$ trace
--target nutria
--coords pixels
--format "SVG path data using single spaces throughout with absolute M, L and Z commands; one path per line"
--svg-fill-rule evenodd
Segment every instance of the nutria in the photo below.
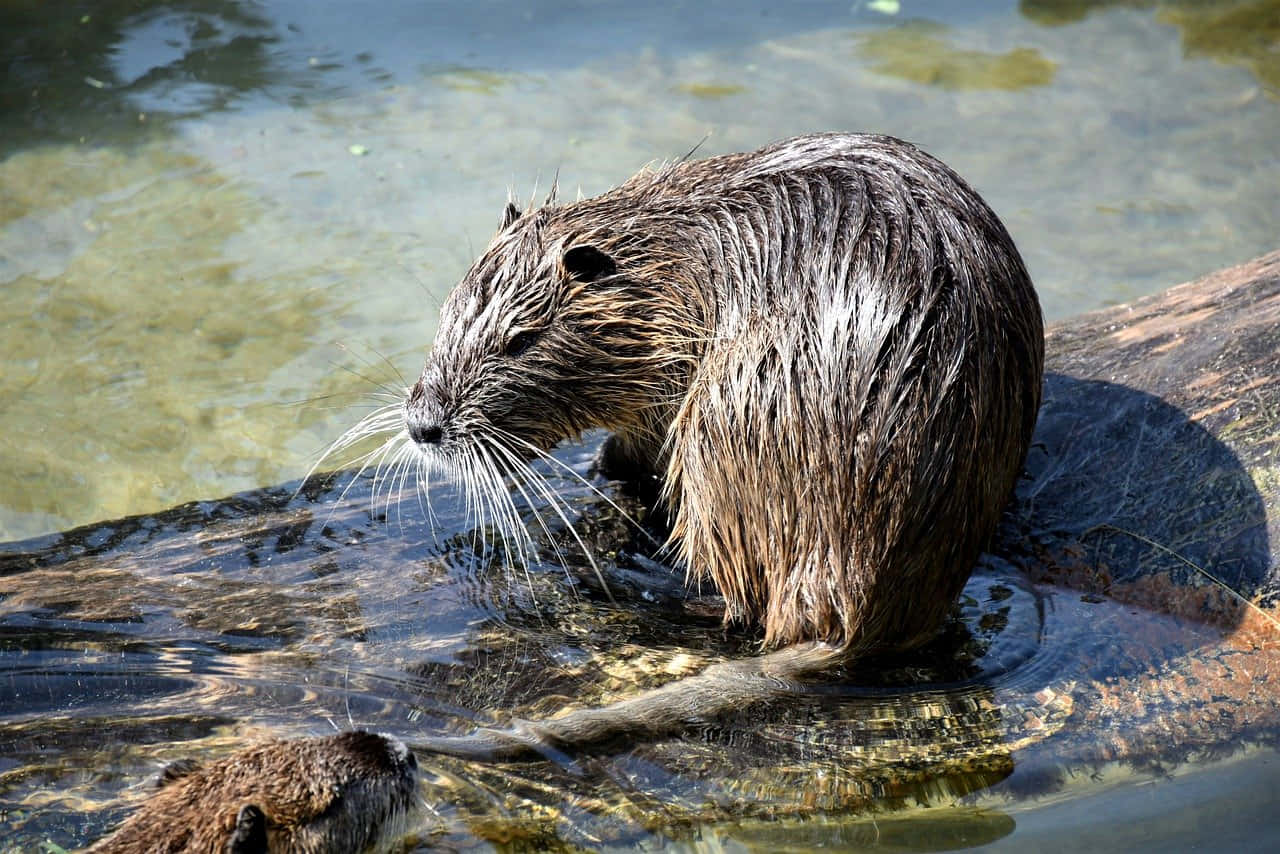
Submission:
M 504 476 L 525 494 L 546 495 L 527 462 L 590 427 L 612 430 L 599 459 L 607 474 L 655 480 L 670 523 L 670 543 L 690 578 L 711 580 L 726 602 L 724 619 L 760 625 L 768 656 L 724 665 L 616 705 L 469 737 L 428 740 L 421 747 L 472 756 L 498 756 L 584 742 L 630 728 L 662 730 L 785 688 L 789 679 L 860 655 L 917 647 L 937 632 L 993 531 L 1026 457 L 1039 403 L 1043 360 L 1042 312 L 1022 260 L 1005 228 L 980 196 L 947 166 L 908 143 L 886 136 L 827 134 L 795 138 L 748 153 L 682 161 L 640 174 L 599 197 L 527 209 L 508 204 L 497 236 L 447 299 L 427 364 L 405 400 L 401 451 L 415 445 L 421 469 L 453 471 L 517 533 Z
M 417 782 L 417 762 L 402 742 L 386 736 L 356 730 L 325 737 L 268 741 L 207 764 L 176 762 L 161 774 L 156 792 L 110 836 L 88 849 L 91 854 L 139 854 L 143 852 L 246 854 L 253 852 L 291 852 L 311 854 L 364 851 L 392 838 L 414 800 Z

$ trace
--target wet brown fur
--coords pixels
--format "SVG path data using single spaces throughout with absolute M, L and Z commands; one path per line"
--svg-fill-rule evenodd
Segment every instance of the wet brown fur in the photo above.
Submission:
M 417 765 L 404 745 L 380 735 L 354 731 L 326 737 L 268 741 L 207 764 L 175 765 L 163 772 L 158 789 L 115 833 L 88 849 L 90 854 L 201 853 L 237 854 L 261 851 L 313 854 L 362 851 L 379 842 L 409 808 L 416 794 Z
M 508 213 L 501 231 L 447 300 L 429 361 L 406 403 L 406 424 L 428 463 L 454 469 L 486 464 L 508 473 L 533 454 L 593 426 L 613 430 L 604 458 L 614 469 L 657 476 L 672 520 L 671 540 L 691 579 L 709 579 L 726 598 L 726 619 L 762 625 L 768 648 L 809 643 L 817 662 L 919 645 L 937 632 L 994 528 L 1025 458 L 1039 403 L 1043 357 L 1042 311 L 1010 235 L 984 201 L 946 165 L 904 142 L 885 136 L 829 134 L 792 139 L 754 152 L 683 162 L 640 174 L 598 198 Z

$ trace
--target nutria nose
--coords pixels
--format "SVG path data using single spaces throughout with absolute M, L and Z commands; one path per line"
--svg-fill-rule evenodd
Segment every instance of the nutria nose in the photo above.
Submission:
M 415 442 L 421 445 L 437 445 L 443 440 L 443 427 L 437 423 L 430 423 L 417 417 L 411 416 L 407 420 L 407 429 L 410 436 Z
M 410 391 L 405 409 L 405 425 L 410 438 L 419 445 L 438 445 L 443 441 L 446 417 L 433 383 L 429 382 L 425 370 L 424 376 L 417 381 Z

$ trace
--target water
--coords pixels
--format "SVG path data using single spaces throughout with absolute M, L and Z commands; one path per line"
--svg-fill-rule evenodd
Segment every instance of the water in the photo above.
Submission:
M 800 132 L 840 128 L 886 132 L 914 140 L 953 165 L 989 199 L 1023 251 L 1051 319 L 1129 299 L 1274 248 L 1280 220 L 1280 2 L 902 3 L 896 15 L 848 0 L 799 4 L 421 3 L 5 3 L 0 17 L 0 540 L 18 539 L 298 478 L 321 448 L 355 420 L 376 382 L 405 386 L 434 331 L 435 307 L 491 235 L 509 191 L 526 201 L 558 177 L 563 191 L 601 192 L 652 160 L 745 149 Z M 298 596 L 315 608 L 331 594 L 308 572 L 295 579 L 271 570 L 242 579 L 196 575 L 210 602 L 209 628 L 182 609 L 154 626 L 149 612 L 107 614 L 113 627 L 144 626 L 139 648 L 114 635 L 97 661 L 92 643 L 77 652 L 40 653 L 45 635 L 11 626 L 27 661 L 20 680 L 91 668 L 84 694 L 67 694 L 66 679 L 28 693 L 19 712 L 85 707 L 108 718 L 139 698 L 225 695 L 248 680 L 287 711 L 260 726 L 297 720 L 273 685 L 295 685 L 303 661 L 334 630 L 351 642 L 407 636 L 406 591 L 388 580 L 384 614 L 366 603 L 317 627 L 291 613 Z M 442 661 L 459 648 L 469 624 L 492 615 L 439 606 L 429 648 Z M 193 726 L 215 742 L 248 705 L 220 708 L 198 726 L 188 719 L 155 723 L 154 745 L 187 739 Z M 191 597 L 148 581 L 125 596 L 105 580 L 96 607 L 141 595 Z M 236 613 L 268 596 L 277 621 L 238 626 Z M 229 671 L 228 655 L 253 652 L 264 677 Z M 63 761 L 107 768 L 90 738 L 84 755 L 68 751 Z M 328 658 L 318 678 L 347 698 Z
M 51 14 L 41 5 L 7 5 L 0 159 L 0 538 L 16 538 L 288 479 L 304 472 L 314 454 L 354 419 L 362 392 L 415 374 L 433 331 L 434 307 L 491 235 L 510 189 L 525 200 L 558 175 L 566 191 L 600 192 L 652 160 L 680 156 L 701 141 L 703 154 L 746 148 L 793 133 L 830 128 L 872 129 L 916 140 L 951 163 L 989 198 L 1023 250 L 1051 319 L 1123 300 L 1259 254 L 1275 245 L 1280 179 L 1273 4 L 1109 5 L 1060 24 L 1041 5 L 905 4 L 897 17 L 845 2 L 803 4 L 786 13 L 768 6 L 555 4 L 383 4 L 359 11 L 333 4 L 103 4 Z M 1194 35 L 1235 8 L 1253 14 L 1235 42 L 1201 44 Z
M 684 599 L 680 577 L 642 557 L 653 548 L 600 496 L 556 467 L 541 465 L 610 583 L 616 605 L 603 595 L 579 546 L 545 507 L 520 507 L 539 549 L 527 568 L 512 565 L 465 518 L 466 506 L 449 487 L 435 491 L 431 521 L 390 483 L 371 494 L 369 479 L 320 479 L 296 496 L 289 485 L 94 526 L 0 548 L 0 820 L 13 850 L 31 850 L 46 839 L 65 847 L 96 838 L 145 795 L 157 767 L 179 758 L 216 756 L 264 735 L 302 735 L 361 725 L 419 744 L 427 736 L 604 702 L 753 651 L 753 637 L 721 630 L 715 598 Z M 988 558 L 966 586 L 959 613 L 939 640 L 915 654 L 859 665 L 846 678 L 763 708 L 746 708 L 679 738 L 649 737 L 548 763 L 468 763 L 422 753 L 424 809 L 411 826 L 407 849 L 554 846 L 800 849 L 835 845 L 923 851 L 987 844 L 1057 850 L 1068 833 L 1097 838 L 1099 850 L 1130 850 L 1134 841 L 1170 841 L 1164 815 L 1180 815 L 1178 842 L 1232 839 L 1248 847 L 1266 840 L 1271 819 L 1253 792 L 1271 790 L 1277 758 L 1266 748 L 1280 732 L 1274 629 L 1175 616 L 1032 581 L 1007 561 Z M 594 447 L 560 450 L 563 464 L 585 472 Z M 1260 509 L 1247 499 L 1225 525 L 1248 528 Z M 1232 549 L 1228 556 L 1265 561 L 1240 572 L 1268 571 L 1269 555 Z M 1238 477 L 1226 461 L 1208 461 L 1222 483 Z M 1216 823 L 1227 815 L 1255 822 L 1223 832 Z M 1186 759 L 1232 758 L 1203 772 Z M 633 516 L 640 509 L 606 486 Z

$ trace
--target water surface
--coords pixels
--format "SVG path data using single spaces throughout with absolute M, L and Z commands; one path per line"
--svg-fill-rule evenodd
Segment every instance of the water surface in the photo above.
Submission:
M 916 141 L 951 164 L 990 200 L 1024 253 L 1050 319 L 1130 299 L 1275 248 L 1280 211 L 1280 2 L 940 2 L 862 3 L 474 3 L 115 2 L 85 4 L 4 3 L 0 11 L 0 541 L 18 539 L 292 480 L 358 415 L 376 384 L 407 385 L 433 335 L 437 305 L 491 235 L 507 197 L 540 198 L 557 175 L 563 195 L 599 193 L 654 160 L 751 148 L 798 132 L 838 129 L 881 131 Z M 90 597 L 6 630 L 3 717 L 74 713 L 77 731 L 37 765 L 47 733 L 29 744 L 17 790 L 39 801 L 41 773 L 64 786 L 68 768 L 94 769 L 93 805 L 119 793 L 118 773 L 130 779 L 195 739 L 210 750 L 248 737 L 243 715 L 263 729 L 297 727 L 299 698 L 321 698 L 322 714 L 339 722 L 395 719 L 385 697 L 404 695 L 393 661 L 450 659 L 473 621 L 495 616 L 426 597 L 453 568 L 425 563 L 412 578 L 279 573 L 265 556 L 262 572 L 241 578 L 199 571 L 182 581 L 85 579 Z M 1003 814 L 960 812 L 943 819 L 905 819 L 907 848 L 944 847 L 1009 832 Z M 1059 806 L 1016 819 L 1045 845 L 1092 807 Z M 81 795 L 68 795 L 30 827 L 64 833 Z M 383 644 L 354 692 L 341 661 Z M 208 716 L 163 715 L 172 697 L 200 697 Z M 130 739 L 121 722 L 140 701 L 158 710 Z M 1229 779 L 1276 778 L 1267 758 Z M 866 841 L 859 817 L 826 838 Z M 737 841 L 767 847 L 778 841 L 747 827 Z M 106 638 L 80 631 L 93 620 L 110 627 Z M 425 639 L 409 626 L 436 616 Z M 120 742 L 102 755 L 101 732 Z
M 656 159 L 750 148 L 794 133 L 841 128 L 888 132 L 919 142 L 955 166 L 987 196 L 1022 247 L 1050 319 L 1130 298 L 1274 248 L 1280 193 L 1274 3 L 902 4 L 896 16 L 856 3 L 807 3 L 785 9 L 735 4 L 382 4 L 357 12 L 325 3 L 119 3 L 50 15 L 44 4 L 5 4 L 0 55 L 7 66 L 0 111 L 0 537 L 20 537 L 292 478 L 355 416 L 361 392 L 414 375 L 434 329 L 435 306 L 491 235 L 509 191 L 525 202 L 558 177 L 567 194 L 600 192 Z

